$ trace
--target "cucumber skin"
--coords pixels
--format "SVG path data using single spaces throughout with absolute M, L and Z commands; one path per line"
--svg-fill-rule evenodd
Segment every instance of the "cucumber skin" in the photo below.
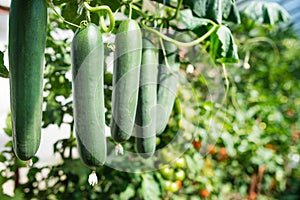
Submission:
M 142 45 L 142 36 L 140 28 L 136 21 L 128 19 L 123 21 L 120 25 L 116 34 L 115 49 L 115 55 L 113 73 L 113 83 L 112 106 L 111 135 L 113 139 L 117 142 L 123 142 L 129 139 L 132 133 L 134 127 L 138 96 L 138 91 L 140 68 L 141 63 Z
M 71 54 L 72 64 L 72 77 L 73 99 L 73 104 L 75 128 L 78 149 L 81 160 L 89 167 L 93 169 L 103 165 L 106 159 L 106 152 L 105 119 L 103 78 L 104 68 L 104 46 L 102 40 L 102 35 L 98 27 L 93 24 L 88 24 L 88 26 L 76 32 L 72 42 Z
M 140 78 L 138 100 L 138 104 L 136 116 L 136 136 L 135 140 L 136 144 L 136 149 L 139 154 L 140 155 L 145 158 L 149 158 L 154 154 L 156 146 L 156 114 L 155 109 L 157 102 L 157 82 L 158 64 L 157 51 L 154 44 L 148 39 L 144 37 L 143 39 L 142 62 L 140 73 Z
M 164 45 L 166 53 L 167 60 L 170 67 L 170 69 L 166 67 L 165 59 L 162 50 L 160 50 L 159 55 L 158 79 L 157 105 L 156 132 L 157 135 L 159 135 L 163 132 L 166 127 L 173 108 L 174 103 L 176 95 L 176 91 L 179 83 L 178 73 L 180 66 L 178 51 L 178 47 L 174 44 L 168 41 L 164 41 Z
M 47 24 L 47 6 L 45 0 L 32 0 L 28 1 L 20 0 L 12 0 L 10 8 L 9 23 L 9 43 L 8 50 L 9 54 L 10 84 L 10 99 L 12 123 L 13 149 L 17 157 L 22 160 L 29 160 L 34 156 L 38 149 L 40 144 L 42 117 L 43 87 L 43 78 L 44 52 L 46 44 Z

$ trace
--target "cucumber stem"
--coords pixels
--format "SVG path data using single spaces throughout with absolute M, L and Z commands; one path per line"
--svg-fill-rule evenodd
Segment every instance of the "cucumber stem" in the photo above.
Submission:
M 132 19 L 132 4 L 129 4 L 129 19 Z
M 190 42 L 181 42 L 171 38 L 156 30 L 147 26 L 142 22 L 141 24 L 143 28 L 153 33 L 162 38 L 162 39 L 172 43 L 178 46 L 187 47 L 195 46 L 196 45 L 203 41 L 207 38 L 220 26 L 216 24 L 215 23 L 211 21 L 209 22 L 213 24 L 213 26 L 210 30 L 200 37 L 195 40 L 194 40 Z
M 89 176 L 88 179 L 88 181 L 91 186 L 95 186 L 98 182 L 98 179 L 95 171 L 93 170 Z
M 106 32 L 111 32 L 114 28 L 115 22 L 114 18 L 113 13 L 110 8 L 109 6 L 104 5 L 100 6 L 92 7 L 86 2 L 83 3 L 83 4 L 86 10 L 92 12 L 106 11 L 109 16 L 110 22 L 110 24 L 108 28 L 107 27 L 104 22 L 104 18 L 102 15 L 100 18 L 101 28 Z
M 87 21 L 90 22 L 91 21 L 90 12 L 88 11 L 86 11 Z
M 54 7 L 54 5 L 52 1 L 53 0 L 50 0 L 49 5 L 54 12 L 58 17 L 62 19 L 63 22 L 67 24 L 75 27 L 80 28 L 80 26 L 77 26 L 79 25 L 73 23 L 66 20 L 58 13 Z
M 177 8 L 176 9 L 175 13 L 172 17 L 168 19 L 169 21 L 177 18 L 179 12 L 183 2 L 183 0 L 178 0 Z

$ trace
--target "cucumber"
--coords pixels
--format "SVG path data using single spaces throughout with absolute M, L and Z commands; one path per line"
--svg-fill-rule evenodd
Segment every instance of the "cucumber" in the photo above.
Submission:
M 105 119 L 103 78 L 104 68 L 104 46 L 102 40 L 102 35 L 99 28 L 90 22 L 87 26 L 82 28 L 75 33 L 72 43 L 71 51 L 72 69 L 73 108 L 74 112 L 75 131 L 76 135 L 78 149 L 81 160 L 89 167 L 92 169 L 104 165 L 106 158 L 106 152 Z
M 176 95 L 176 91 L 178 86 L 179 81 L 178 76 L 178 71 L 180 67 L 180 64 L 178 52 L 178 47 L 174 44 L 165 40 L 163 43 L 165 48 L 166 58 L 165 57 L 162 50 L 160 50 L 159 55 L 158 81 L 157 104 L 156 130 L 156 134 L 159 135 L 163 132 L 167 125 L 169 118 L 171 114 L 175 99 Z M 169 65 L 164 61 L 167 60 L 168 64 Z
M 154 154 L 156 146 L 156 114 L 155 109 L 157 102 L 157 73 L 158 63 L 157 52 L 155 46 L 152 41 L 145 37 L 143 37 L 142 63 L 140 71 L 139 91 L 138 98 L 138 105 L 136 115 L 136 140 L 135 138 L 137 152 L 144 158 L 149 158 Z
M 28 1 L 20 0 L 12 0 L 10 7 L 9 24 L 9 43 L 8 47 L 9 55 L 10 83 L 10 100 L 12 124 L 13 146 L 14 151 L 17 157 L 22 160 L 30 160 L 36 153 L 40 144 L 42 118 L 43 86 L 43 78 L 44 52 L 46 43 L 47 25 L 47 6 L 45 0 L 32 0 Z
M 134 127 L 138 96 L 138 91 L 140 68 L 141 63 L 142 45 L 142 36 L 140 28 L 137 22 L 133 20 L 130 19 L 122 21 L 117 31 L 115 43 L 115 55 L 113 73 L 113 81 L 112 104 L 111 136 L 117 143 L 123 142 L 129 139 L 132 133 Z

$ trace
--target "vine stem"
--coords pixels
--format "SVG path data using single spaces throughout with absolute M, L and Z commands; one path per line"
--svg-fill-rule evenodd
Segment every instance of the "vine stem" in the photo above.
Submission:
M 167 20 L 172 20 L 177 18 L 178 14 L 183 2 L 183 0 L 179 0 L 177 6 L 175 13 L 172 17 Z
M 246 50 L 250 48 L 252 44 L 253 46 L 256 45 L 260 42 L 265 42 L 269 44 L 272 48 L 274 52 L 277 56 L 276 58 L 276 62 L 278 62 L 280 58 L 280 53 L 278 48 L 274 42 L 274 41 L 266 37 L 256 37 L 251 39 L 250 39 L 246 41 L 244 45 L 245 49 Z
M 229 91 L 229 84 L 230 84 L 229 82 L 228 75 L 225 64 L 223 62 L 222 67 L 223 71 L 225 80 L 225 84 L 226 88 L 225 89 L 225 93 L 224 98 L 222 102 L 222 106 L 225 102 Z
M 204 35 L 197 39 L 190 42 L 181 42 L 171 38 L 154 29 L 147 26 L 142 22 L 141 24 L 143 28 L 155 34 L 165 40 L 175 44 L 175 45 L 185 47 L 189 47 L 194 46 L 205 40 L 207 38 L 214 32 L 219 25 L 216 24 L 212 22 L 210 23 L 213 23 L 213 27 L 207 32 Z
M 115 22 L 114 18 L 113 13 L 110 8 L 109 6 L 104 5 L 100 6 L 92 7 L 86 2 L 83 3 L 83 4 L 86 10 L 92 12 L 106 11 L 109 16 L 110 23 L 109 27 L 106 26 L 104 22 L 104 18 L 102 15 L 100 18 L 101 28 L 106 32 L 110 32 L 114 29 L 115 23 Z
M 53 0 L 50 0 L 49 3 L 49 5 L 56 15 L 60 18 L 61 18 L 62 21 L 67 24 L 73 26 L 77 28 L 80 28 L 80 26 L 78 26 L 78 25 L 68 21 L 63 18 L 56 10 L 52 1 Z
M 129 19 L 132 19 L 132 4 L 130 2 L 129 7 Z
M 132 4 L 131 5 L 132 9 L 136 10 L 144 19 L 149 19 L 149 16 L 140 10 L 136 5 Z

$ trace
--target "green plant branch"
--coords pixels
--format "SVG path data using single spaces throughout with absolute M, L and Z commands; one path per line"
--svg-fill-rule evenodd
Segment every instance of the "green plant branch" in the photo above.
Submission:
M 57 12 L 55 8 L 52 0 L 50 0 L 49 3 L 50 8 L 54 11 L 54 12 L 63 22 L 67 24 L 75 27 L 80 28 L 80 26 L 77 26 L 79 25 L 73 23 L 66 20 Z
M 141 16 L 145 19 L 148 20 L 149 18 L 149 16 L 140 10 L 136 5 L 132 4 L 131 5 L 132 9 L 133 9 Z
M 129 4 L 129 19 L 132 19 L 132 4 Z
M 101 28 L 106 32 L 110 32 L 114 29 L 115 23 L 113 12 L 111 10 L 109 6 L 104 5 L 100 6 L 92 7 L 86 2 L 83 3 L 85 9 L 90 12 L 93 12 L 106 11 L 109 17 L 110 23 L 109 27 L 106 26 L 104 22 L 104 17 L 102 16 L 100 16 L 100 20 Z
M 175 45 L 185 47 L 189 47 L 194 46 L 205 40 L 207 38 L 214 32 L 219 25 L 218 25 L 213 22 L 210 22 L 214 25 L 213 26 L 208 32 L 207 31 L 204 35 L 197 39 L 190 42 L 181 42 L 173 39 L 156 30 L 145 25 L 143 20 L 143 22 L 141 24 L 143 28 L 155 34 L 164 40 L 168 41 L 175 44 Z
M 179 12 L 183 2 L 183 0 L 178 0 L 178 2 L 175 13 L 172 17 L 167 20 L 172 20 L 177 18 Z
M 226 85 L 224 97 L 222 101 L 222 105 L 224 105 L 225 102 L 229 91 L 229 82 L 228 75 L 225 64 L 223 62 L 222 67 L 223 71 L 225 80 L 225 87 Z
M 276 62 L 278 62 L 280 58 L 280 52 L 278 48 L 274 42 L 274 41 L 266 37 L 257 37 L 250 39 L 245 42 L 243 46 L 246 47 L 243 49 L 247 50 L 250 49 L 251 45 L 253 46 L 258 44 L 260 42 L 264 42 L 269 44 L 272 48 L 274 52 L 277 56 L 276 57 Z

